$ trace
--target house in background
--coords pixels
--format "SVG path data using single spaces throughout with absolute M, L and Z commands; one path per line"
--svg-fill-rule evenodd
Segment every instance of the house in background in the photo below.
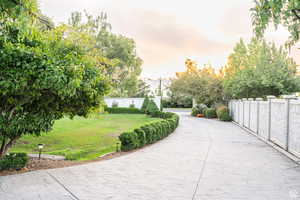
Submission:
M 163 97 L 167 97 L 168 91 L 169 90 L 168 88 L 171 82 L 172 81 L 168 78 L 156 79 L 146 78 L 141 79 L 148 85 L 150 86 L 151 94 L 151 95 L 156 96 L 160 96 L 160 81 L 161 79 L 162 95 Z

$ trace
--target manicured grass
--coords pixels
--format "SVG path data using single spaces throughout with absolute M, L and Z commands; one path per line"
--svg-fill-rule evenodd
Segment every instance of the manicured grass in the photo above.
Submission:
M 140 114 L 105 114 L 96 116 L 88 118 L 76 117 L 72 120 L 67 117 L 56 122 L 52 131 L 48 133 L 44 133 L 39 137 L 28 135 L 22 137 L 11 151 L 17 152 L 38 153 L 37 145 L 40 143 L 45 144 L 43 151 L 43 153 L 57 155 L 63 155 L 67 157 L 67 159 L 74 160 L 92 160 L 106 153 L 113 152 L 116 150 L 116 144 L 118 141 L 118 135 L 125 131 L 129 131 L 142 125 L 152 121 L 159 120 L 159 119 Z
M 193 108 L 164 108 L 164 110 L 172 109 L 181 110 L 191 110 Z

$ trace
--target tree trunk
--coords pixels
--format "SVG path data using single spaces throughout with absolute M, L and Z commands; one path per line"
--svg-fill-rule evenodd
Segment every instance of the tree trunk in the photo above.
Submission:
M 0 149 L 0 158 L 4 156 L 6 154 L 2 153 L 4 152 L 4 150 L 6 143 L 6 139 L 4 136 L 2 142 Z
M 9 139 L 11 140 L 7 143 L 3 140 L 0 151 L 0 158 L 6 155 L 8 151 L 15 143 L 20 137 L 17 137 L 13 139 Z
M 1 158 L 6 155 L 7 151 L 8 153 L 9 148 L 11 148 L 16 141 L 16 140 L 20 138 L 19 136 L 13 139 L 10 139 L 8 143 L 7 141 L 8 137 L 3 136 L 2 145 L 1 143 L 0 152 L 0 158 Z M 8 117 L 8 121 L 10 121 L 13 117 L 15 113 L 15 111 L 17 107 L 13 107 L 9 112 L 10 113 Z

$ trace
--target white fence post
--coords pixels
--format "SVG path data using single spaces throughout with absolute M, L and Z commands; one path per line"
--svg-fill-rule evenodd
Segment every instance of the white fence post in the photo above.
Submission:
M 249 109 L 248 120 L 248 126 L 250 127 L 248 127 L 251 131 L 251 101 L 253 101 L 253 98 L 248 98 L 249 103 L 248 101 L 249 107 L 248 105 Z
M 260 101 L 264 101 L 263 100 L 262 98 L 256 98 L 257 106 L 257 128 L 256 132 L 259 136 L 259 128 L 260 122 L 259 118 L 260 114 Z
M 237 122 L 239 125 L 240 115 L 240 109 L 239 100 L 236 101 L 237 115 Z
M 268 124 L 268 141 L 271 141 L 271 113 L 272 103 L 272 99 L 274 99 L 277 97 L 273 96 L 267 96 L 267 98 L 269 102 L 269 109 Z
M 286 123 L 286 150 L 289 151 L 289 130 L 290 114 L 290 100 L 293 99 L 297 99 L 297 97 L 290 95 L 286 95 L 282 97 L 286 100 L 286 120 L 287 118 Z
M 244 103 L 247 99 L 248 98 L 243 98 L 242 101 L 242 106 L 243 110 L 242 108 L 243 112 L 242 115 L 243 119 L 242 122 L 242 126 L 245 127 L 245 103 Z

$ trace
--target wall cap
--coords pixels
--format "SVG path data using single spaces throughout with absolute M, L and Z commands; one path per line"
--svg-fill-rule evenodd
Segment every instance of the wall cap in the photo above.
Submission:
M 276 99 L 276 97 L 272 95 L 270 95 L 266 97 L 268 98 L 266 99 Z
M 293 99 L 297 100 L 299 98 L 295 95 L 282 95 L 282 98 L 285 99 Z

